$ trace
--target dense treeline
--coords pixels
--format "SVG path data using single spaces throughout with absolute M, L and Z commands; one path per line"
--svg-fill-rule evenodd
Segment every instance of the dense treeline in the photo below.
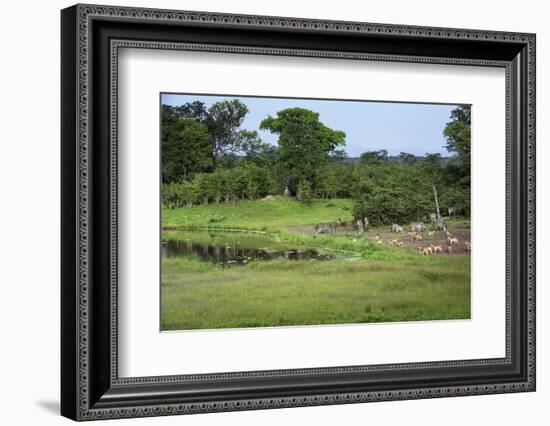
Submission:
M 396 159 L 389 157 L 386 151 L 367 151 L 358 159 L 347 159 L 345 151 L 337 149 L 345 145 L 345 132 L 329 128 L 319 121 L 319 114 L 302 108 L 289 108 L 278 112 L 275 118 L 270 116 L 261 122 L 260 127 L 278 135 L 278 146 L 263 143 L 257 132 L 240 129 L 248 110 L 240 100 L 227 100 L 213 104 L 209 109 L 203 102 L 194 102 L 176 107 L 162 105 L 162 202 L 165 207 L 171 208 L 213 203 L 233 203 L 239 200 L 260 198 L 269 195 L 282 195 L 296 197 L 299 201 L 307 202 L 314 198 L 352 198 L 354 218 L 368 217 L 371 224 L 379 224 L 417 220 L 435 209 L 433 189 L 437 188 L 440 207 L 445 211 L 450 206 L 466 216 L 470 214 L 470 107 L 461 106 L 452 111 L 449 123 L 442 130 L 447 140 L 447 148 L 451 155 L 444 159 L 438 154 L 429 154 L 421 158 L 404 152 Z
M 352 181 L 353 215 L 357 218 L 368 217 L 370 223 L 376 225 L 388 223 L 403 223 L 409 221 L 424 220 L 426 215 L 435 211 L 435 205 L 433 187 L 437 188 L 439 205 L 445 213 L 449 207 L 455 208 L 458 213 L 469 215 L 470 211 L 470 191 L 469 186 L 457 180 L 454 162 L 449 159 L 443 163 L 440 155 L 430 154 L 420 160 L 403 152 L 398 161 L 389 160 L 385 151 L 366 153 L 362 155 L 359 163 L 354 171 Z

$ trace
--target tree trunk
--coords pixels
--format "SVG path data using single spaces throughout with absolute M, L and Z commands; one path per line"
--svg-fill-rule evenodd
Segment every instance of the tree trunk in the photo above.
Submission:
M 438 201 L 437 192 L 435 186 L 436 185 L 432 185 L 435 201 L 436 207 L 436 211 L 437 219 L 439 220 L 441 219 L 439 206 Z

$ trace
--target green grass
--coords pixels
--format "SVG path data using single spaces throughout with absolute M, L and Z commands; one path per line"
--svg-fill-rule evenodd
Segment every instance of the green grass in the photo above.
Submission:
M 312 224 L 334 222 L 337 218 L 350 222 L 351 201 L 342 199 L 318 200 L 305 204 L 283 196 L 271 201 L 260 200 L 168 210 L 162 212 L 163 239 L 187 239 L 197 243 L 210 243 L 217 238 L 205 233 L 172 231 L 166 229 L 209 229 L 214 236 L 218 230 L 254 230 L 255 233 L 223 233 L 218 243 L 251 247 L 283 248 L 305 246 L 355 254 L 326 261 L 256 261 L 243 266 L 224 269 L 195 257 L 166 258 L 162 259 L 161 326 L 162 330 L 253 327 L 456 319 L 470 319 L 470 256 L 466 254 L 418 257 L 415 246 L 433 243 L 440 244 L 445 235 L 441 233 L 404 247 L 387 246 L 388 239 L 407 237 L 389 233 L 388 227 L 371 228 L 362 237 L 351 231 L 328 235 L 312 235 Z M 469 239 L 469 220 L 459 217 L 445 219 L 453 233 L 463 240 Z M 377 245 L 374 240 L 374 233 L 382 234 L 384 245 Z
M 233 228 L 278 231 L 290 226 L 309 225 L 332 222 L 339 218 L 347 221 L 351 220 L 351 200 L 347 199 L 315 200 L 308 204 L 301 203 L 289 197 L 276 196 L 274 200 L 268 201 L 261 200 L 241 201 L 235 204 L 213 204 L 188 208 L 170 209 L 162 209 L 162 227 L 212 228 L 227 229 Z
M 456 319 L 470 318 L 470 287 L 469 258 L 464 256 L 423 257 L 405 262 L 371 261 L 291 261 L 255 262 L 246 266 L 223 270 L 212 264 L 190 259 L 164 259 L 162 265 L 162 330 L 168 330 L 301 325 Z

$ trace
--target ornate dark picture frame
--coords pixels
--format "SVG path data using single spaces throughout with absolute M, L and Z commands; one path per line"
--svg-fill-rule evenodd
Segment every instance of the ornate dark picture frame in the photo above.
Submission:
M 535 35 L 531 34 L 253 16 L 83 5 L 76 5 L 61 11 L 62 96 L 62 264 L 61 303 L 62 337 L 61 414 L 75 420 L 84 420 L 255 409 L 529 391 L 535 391 Z M 153 377 L 119 378 L 117 361 L 117 54 L 119 47 L 192 50 L 373 60 L 501 67 L 506 70 L 507 145 L 506 350 L 505 358 L 367 366 L 329 366 L 325 368 Z

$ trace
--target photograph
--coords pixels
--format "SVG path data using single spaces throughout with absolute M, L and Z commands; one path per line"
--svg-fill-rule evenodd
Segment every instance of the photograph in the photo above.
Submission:
M 41 286 L 35 300 L 49 309 L 59 305 L 60 313 L 50 324 L 59 336 L 29 332 L 56 344 L 55 352 L 38 366 L 52 377 L 37 384 L 53 383 L 62 416 L 77 421 L 206 414 L 208 418 L 248 415 L 257 425 L 280 409 L 339 405 L 333 419 L 362 414 L 346 405 L 369 403 L 368 410 L 387 422 L 388 412 L 400 413 L 392 423 L 423 417 L 423 404 L 433 404 L 437 420 L 464 402 L 497 414 L 495 421 L 521 423 L 546 394 L 540 395 L 537 337 L 536 242 L 537 155 L 537 75 L 544 75 L 537 49 L 546 38 L 541 12 L 526 20 L 533 7 L 515 8 L 513 13 L 462 7 L 450 15 L 435 8 L 389 8 L 387 16 L 367 9 L 323 11 L 313 3 L 302 10 L 209 7 L 204 10 L 163 9 L 163 5 L 108 6 L 89 4 L 62 5 L 60 26 L 40 14 L 56 49 L 36 49 L 37 58 L 61 56 L 51 71 L 54 85 L 18 72 L 36 94 L 60 89 L 58 117 L 37 115 L 47 124 L 34 127 L 60 133 L 60 149 L 51 149 L 51 160 L 40 151 L 40 164 L 58 171 L 50 201 L 37 206 L 57 205 L 57 227 L 38 227 L 59 233 L 36 241 L 51 245 L 54 237 L 59 241 L 58 262 L 37 257 L 38 284 L 49 267 L 59 272 L 61 292 Z M 16 121 L 31 122 L 17 105 L 28 104 L 21 81 L 14 88 Z M 24 197 L 44 195 L 34 173 L 29 175 L 30 191 L 11 184 Z M 459 423 L 473 423 L 479 410 L 460 409 Z M 8 156 L 17 170 L 28 155 Z M 14 217 L 11 228 L 34 221 Z M 19 304 L 13 303 L 13 318 L 21 318 Z M 19 141 L 23 124 L 9 140 Z M 37 210 L 16 208 L 18 215 Z M 507 402 L 525 400 L 519 408 Z M 51 406 L 52 397 L 38 403 Z
M 467 320 L 471 319 L 471 105 L 395 102 L 375 100 L 321 99 L 165 92 L 160 94 L 161 216 L 160 331 L 332 325 L 417 321 Z

